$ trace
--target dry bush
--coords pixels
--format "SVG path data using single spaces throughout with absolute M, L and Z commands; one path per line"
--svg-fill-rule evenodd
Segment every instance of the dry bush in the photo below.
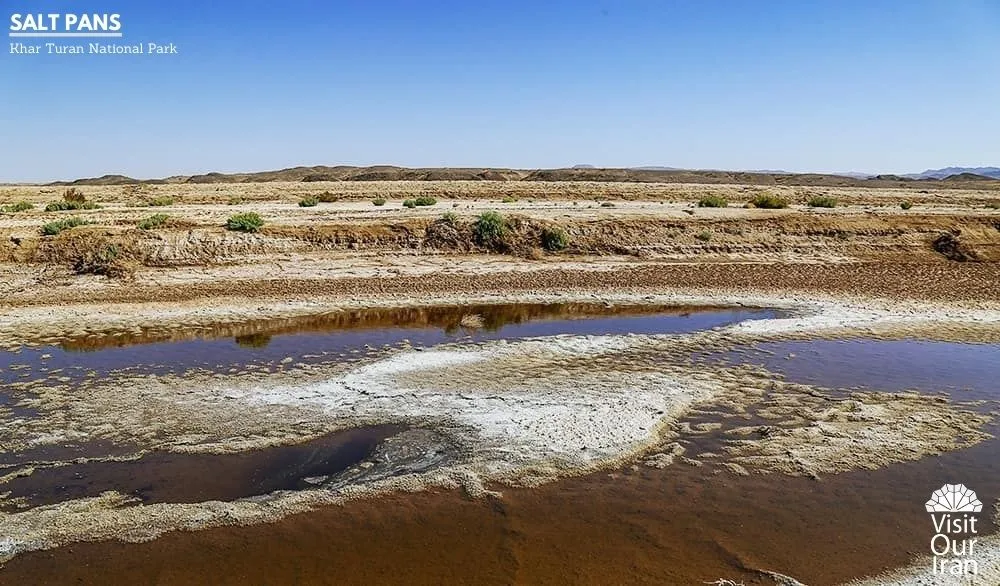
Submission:
M 943 232 L 936 237 L 932 244 L 934 250 L 949 260 L 961 262 L 973 262 L 981 260 L 979 254 L 968 244 L 962 241 L 960 237 L 961 233 L 959 230 L 955 232 Z
M 86 202 L 86 198 L 84 193 L 82 191 L 75 188 L 71 187 L 64 192 L 63 197 L 64 201 L 82 204 Z
M 140 242 L 141 232 L 133 231 L 114 233 L 98 229 L 81 229 L 67 231 L 47 242 L 38 251 L 39 260 L 54 263 L 67 265 L 77 274 L 96 274 L 116 278 L 130 277 L 146 257 Z

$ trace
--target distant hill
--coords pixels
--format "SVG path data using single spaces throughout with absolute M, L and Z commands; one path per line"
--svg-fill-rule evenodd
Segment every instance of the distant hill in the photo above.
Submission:
M 163 179 L 140 180 L 122 175 L 105 175 L 100 177 L 54 182 L 49 185 L 122 185 L 138 183 L 157 184 L 209 184 L 275 182 L 366 181 L 573 181 L 707 184 L 729 184 L 846 187 L 914 187 L 932 184 L 941 187 L 957 187 L 971 183 L 991 183 L 1000 177 L 1000 168 L 979 168 L 980 174 L 962 171 L 942 176 L 949 178 L 946 183 L 937 177 L 917 178 L 909 176 L 885 175 L 862 177 L 837 174 L 795 173 L 772 171 L 687 170 L 664 167 L 622 168 L 599 168 L 581 164 L 571 168 L 529 170 L 502 168 L 410 168 L 388 165 L 362 167 L 341 165 L 337 166 L 302 166 L 270 171 L 226 174 L 214 172 L 204 174 L 174 176 Z
M 973 175 L 993 179 L 1000 179 L 1000 167 L 947 167 L 939 169 L 929 169 L 920 173 L 904 175 L 903 177 L 914 179 L 944 179 L 952 176 L 961 175 Z
M 996 177 L 987 175 L 964 172 L 946 176 L 942 181 L 956 182 L 963 181 L 1000 181 L 1000 176 Z

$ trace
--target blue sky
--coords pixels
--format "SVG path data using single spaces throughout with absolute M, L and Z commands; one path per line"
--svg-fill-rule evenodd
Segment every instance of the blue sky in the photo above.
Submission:
M 1000 165 L 1000 0 L 682 1 L 356 1 L 137 2 L 0 0 L 7 24 L 12 13 L 120 12 L 125 43 L 174 42 L 180 55 L 14 55 L 0 51 L 0 126 L 0 181 L 36 181 L 120 173 L 143 178 L 214 171 L 233 172 L 318 164 L 542 167 L 659 165 L 698 168 L 905 172 L 950 165 Z

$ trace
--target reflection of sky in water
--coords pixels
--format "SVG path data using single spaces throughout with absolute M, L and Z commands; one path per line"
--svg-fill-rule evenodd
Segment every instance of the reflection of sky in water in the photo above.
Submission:
M 833 388 L 862 387 L 885 391 L 917 390 L 931 392 L 948 392 L 958 400 L 1000 399 L 1000 345 L 976 344 L 913 340 L 814 340 L 761 343 L 742 354 L 728 353 L 727 360 L 763 365 L 769 370 L 782 374 L 791 382 L 810 384 Z
M 366 345 L 377 349 L 385 345 L 396 346 L 407 340 L 415 346 L 426 346 L 455 341 L 483 341 L 569 334 L 582 335 L 681 333 L 713 328 L 748 319 L 774 318 L 775 312 L 768 310 L 704 310 L 686 314 L 666 313 L 662 314 L 606 316 L 570 319 L 549 319 L 506 324 L 488 331 L 457 328 L 449 331 L 439 327 L 401 327 L 333 330 L 326 332 L 286 333 L 267 337 L 266 332 L 235 338 L 199 339 L 174 342 L 160 342 L 82 352 L 64 350 L 60 347 L 24 348 L 20 353 L 0 352 L 0 384 L 46 377 L 39 369 L 64 370 L 56 375 L 79 379 L 91 370 L 103 375 L 115 370 L 128 369 L 135 373 L 181 373 L 195 367 L 219 371 L 251 365 L 276 364 L 287 357 L 306 363 L 329 360 L 330 356 L 302 358 L 306 355 L 365 353 Z M 10 370 L 10 365 L 29 364 L 30 370 Z M 20 378 L 22 373 L 31 373 L 30 379 Z

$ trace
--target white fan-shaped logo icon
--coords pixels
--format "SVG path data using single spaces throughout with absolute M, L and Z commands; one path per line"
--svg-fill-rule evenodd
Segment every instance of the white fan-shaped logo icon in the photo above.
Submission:
M 930 500 L 925 504 L 927 512 L 935 513 L 968 512 L 980 513 L 982 509 L 982 505 L 975 492 L 969 489 L 962 484 L 945 484 L 942 488 L 934 491 Z

